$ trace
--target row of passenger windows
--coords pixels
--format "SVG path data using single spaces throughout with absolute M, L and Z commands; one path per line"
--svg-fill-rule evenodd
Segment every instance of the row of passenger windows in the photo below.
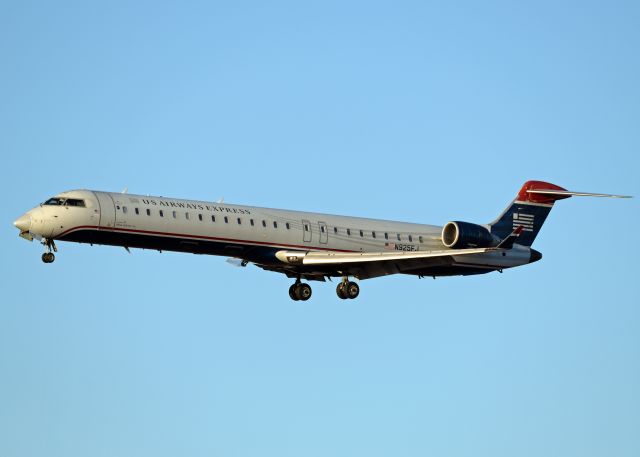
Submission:
M 174 210 L 167 213 L 167 217 L 171 217 L 175 219 L 179 218 L 179 212 Z M 118 211 L 121 209 L 124 214 L 128 213 L 128 206 L 117 206 Z M 184 216 L 186 220 L 191 220 L 191 213 L 185 211 Z M 165 210 L 158 210 L 159 217 L 165 217 Z M 203 214 L 199 213 L 198 212 L 197 217 L 199 221 L 204 221 Z M 134 211 L 136 215 L 140 215 L 141 211 L 138 207 L 134 207 Z M 225 216 L 221 219 L 228 224 L 230 220 L 229 216 Z M 148 207 L 145 211 L 147 216 L 151 216 L 152 212 Z M 211 214 L 211 222 L 217 222 L 216 216 Z M 236 221 L 238 225 L 242 225 L 242 218 L 238 217 Z M 254 219 L 249 219 L 250 226 L 255 226 L 255 223 Z M 262 226 L 267 228 L 267 224 L 266 220 L 262 220 Z M 278 225 L 277 221 L 273 221 L 273 227 L 278 229 Z M 286 229 L 290 229 L 290 225 L 287 221 L 285 224 Z
M 377 231 L 366 232 L 363 230 L 359 230 L 359 236 L 363 238 L 370 234 L 372 238 L 377 239 Z M 173 210 L 166 216 L 176 219 L 180 216 L 178 211 Z M 118 211 L 121 209 L 124 214 L 128 213 L 128 206 L 117 206 Z M 348 228 L 345 230 L 346 236 L 352 236 L 352 229 Z M 248 222 L 251 227 L 255 226 L 255 220 L 251 217 Z M 304 231 L 309 232 L 310 228 L 309 223 L 304 223 Z M 222 219 L 226 225 L 230 220 L 229 216 L 223 216 Z M 237 217 L 236 220 L 237 225 L 242 225 L 243 221 L 241 217 Z M 158 210 L 159 217 L 165 217 L 165 210 Z M 397 241 L 403 241 L 402 234 L 397 233 L 396 236 Z M 410 234 L 406 235 L 409 242 L 413 242 L 414 236 Z M 134 211 L 136 215 L 140 215 L 141 211 L 138 207 L 134 207 Z M 334 234 L 338 235 L 341 230 L 337 227 L 333 227 Z M 197 217 L 199 221 L 204 221 L 203 214 L 198 213 Z M 190 213 L 185 211 L 184 216 L 186 220 L 190 220 Z M 384 232 L 384 239 L 389 240 L 391 235 L 387 232 Z M 321 233 L 325 233 L 326 229 L 326 225 L 320 225 Z M 267 220 L 261 220 L 262 227 L 267 228 Z M 284 225 L 287 230 L 291 228 L 290 223 L 286 221 Z M 211 215 L 211 222 L 217 222 L 216 215 Z M 278 228 L 278 221 L 272 221 L 273 228 Z M 147 216 L 151 216 L 151 209 L 147 208 L 145 211 Z M 419 243 L 423 243 L 423 235 L 417 237 Z

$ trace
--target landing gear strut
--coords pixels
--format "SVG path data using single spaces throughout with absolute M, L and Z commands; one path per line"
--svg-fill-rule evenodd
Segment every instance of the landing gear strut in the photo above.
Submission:
M 336 292 L 339 298 L 344 299 L 355 299 L 359 294 L 359 288 L 358 284 L 347 280 L 349 279 L 345 277 L 341 283 L 336 287 Z
M 47 239 L 42 242 L 45 246 L 46 252 L 42 254 L 42 261 L 45 263 L 50 263 L 54 262 L 55 258 L 54 252 L 57 252 L 57 249 L 53 240 L 49 239 Z
M 302 301 L 306 301 L 311 297 L 312 293 L 312 289 L 308 284 L 300 282 L 300 279 L 298 279 L 295 284 L 291 285 L 289 289 L 289 295 L 292 300 L 297 301 L 301 300 Z

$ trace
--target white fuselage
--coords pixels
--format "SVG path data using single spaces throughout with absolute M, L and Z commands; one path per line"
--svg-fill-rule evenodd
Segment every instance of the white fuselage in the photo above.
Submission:
M 56 239 L 84 229 L 104 229 L 135 233 L 148 232 L 162 236 L 182 235 L 195 238 L 206 238 L 250 244 L 289 248 L 368 252 L 389 249 L 415 251 L 441 248 L 441 227 L 437 226 L 304 212 L 161 197 L 79 190 L 61 193 L 56 197 L 83 199 L 85 207 L 42 205 L 26 213 L 31 217 L 31 231 L 44 237 Z

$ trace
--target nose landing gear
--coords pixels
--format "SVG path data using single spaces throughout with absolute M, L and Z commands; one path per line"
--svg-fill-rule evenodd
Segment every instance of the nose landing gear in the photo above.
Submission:
M 42 261 L 45 263 L 53 263 L 55 259 L 54 252 L 57 252 L 57 247 L 52 239 L 46 239 L 41 243 L 45 245 L 46 252 L 42 254 Z

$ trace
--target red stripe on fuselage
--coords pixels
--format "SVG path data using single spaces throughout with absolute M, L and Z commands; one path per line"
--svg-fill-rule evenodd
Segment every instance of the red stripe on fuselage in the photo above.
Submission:
M 282 247 L 309 250 L 317 250 L 343 252 L 357 252 L 359 251 L 335 249 L 305 245 L 298 245 L 273 243 L 257 241 L 215 237 L 199 235 L 174 233 L 133 229 L 114 227 L 86 226 L 78 226 L 67 230 L 54 238 L 60 238 L 74 231 L 89 229 L 99 231 L 114 231 L 152 235 L 158 235 L 170 238 L 186 238 L 207 240 L 214 241 L 231 242 L 239 244 L 256 245 L 274 247 Z

